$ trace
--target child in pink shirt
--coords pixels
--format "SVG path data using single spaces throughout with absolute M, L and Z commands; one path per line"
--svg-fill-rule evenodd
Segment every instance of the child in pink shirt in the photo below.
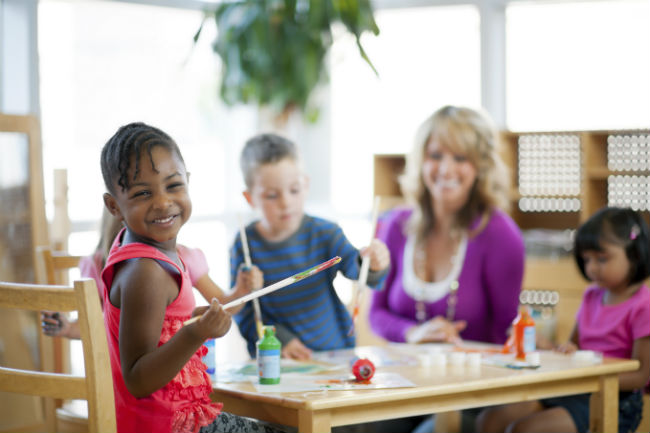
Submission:
M 577 315 L 577 320 L 569 341 L 557 348 L 560 352 L 571 353 L 578 349 L 602 352 L 607 357 L 637 359 L 640 363 L 639 370 L 619 374 L 619 432 L 634 432 L 640 423 L 643 404 L 641 390 L 646 384 L 650 376 L 650 289 L 643 282 L 650 274 L 650 237 L 648 228 L 642 217 L 630 208 L 602 208 L 578 229 L 575 240 L 574 255 L 581 273 L 594 284 L 587 289 Z M 481 413 L 477 421 L 477 430 L 487 432 L 586 432 L 589 427 L 589 393 L 538 401 L 517 403 L 488 409 Z

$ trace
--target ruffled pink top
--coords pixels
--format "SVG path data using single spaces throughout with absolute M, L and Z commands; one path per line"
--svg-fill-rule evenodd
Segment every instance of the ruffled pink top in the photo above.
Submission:
M 135 398 L 127 389 L 123 379 L 119 351 L 119 334 L 120 310 L 110 303 L 109 292 L 114 277 L 115 265 L 122 261 L 133 258 L 150 258 L 168 263 L 176 268 L 182 276 L 181 286 L 178 297 L 167 307 L 160 338 L 158 345 L 164 344 L 183 326 L 183 322 L 189 318 L 195 305 L 190 279 L 184 262 L 181 258 L 184 269 L 180 269 L 175 263 L 157 249 L 149 245 L 138 243 L 120 245 L 123 231 L 116 237 L 101 277 L 104 283 L 103 297 L 104 301 L 104 318 L 107 334 L 113 379 L 116 408 L 117 429 L 119 433 L 162 432 L 197 432 L 203 426 L 210 424 L 220 413 L 223 403 L 213 403 L 210 398 L 212 388 L 209 376 L 206 372 L 206 366 L 201 359 L 207 352 L 205 345 L 199 348 L 181 370 L 167 385 L 144 398 Z

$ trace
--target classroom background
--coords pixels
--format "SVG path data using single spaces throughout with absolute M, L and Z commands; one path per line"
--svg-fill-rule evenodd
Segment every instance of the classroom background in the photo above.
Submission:
M 527 266 L 525 284 L 537 281 L 540 290 L 529 291 L 523 301 L 556 308 L 563 284 L 573 291 L 577 280 L 562 279 L 564 274 L 578 275 L 571 262 L 560 260 L 569 254 L 571 231 L 596 208 L 608 204 L 632 206 L 648 214 L 650 204 L 650 0 L 521 1 L 517 0 L 376 0 L 372 2 L 380 35 L 365 34 L 361 39 L 377 74 L 360 58 L 354 38 L 338 30 L 327 58 L 329 81 L 319 86 L 313 96 L 322 109 L 313 124 L 294 112 L 278 130 L 299 144 L 311 182 L 306 211 L 338 222 L 354 245 L 367 244 L 373 195 L 382 195 L 385 208 L 400 202 L 396 180 L 420 122 L 439 106 L 450 104 L 486 108 L 503 133 L 504 155 L 513 173 L 512 212 L 526 239 L 527 259 L 544 258 Z M 228 248 L 237 234 L 239 218 L 251 222 L 255 217 L 244 199 L 238 157 L 245 140 L 255 133 L 278 128 L 266 110 L 253 104 L 229 106 L 219 99 L 217 85 L 221 63 L 210 47 L 217 30 L 207 21 L 196 44 L 192 39 L 203 20 L 203 10 L 217 2 L 194 0 L 0 0 L 0 113 L 37 115 L 41 129 L 44 204 L 51 235 L 72 254 L 87 255 L 96 247 L 104 188 L 99 167 L 99 152 L 105 141 L 119 126 L 137 119 L 163 128 L 178 142 L 191 175 L 192 217 L 181 233 L 180 243 L 204 250 L 210 266 L 210 275 L 221 287 L 229 287 Z M 223 362 L 247 359 L 245 345 L 234 325 L 227 337 L 218 342 Z M 0 160 L 0 186 L 10 184 L 22 175 Z M 65 189 L 65 221 L 56 212 L 63 173 Z M 351 284 L 342 280 L 336 287 L 345 303 L 351 299 Z M 562 309 L 572 310 L 581 298 L 572 291 Z M 568 314 L 557 316 L 551 326 L 562 328 Z M 73 343 L 71 360 L 78 358 L 81 348 Z

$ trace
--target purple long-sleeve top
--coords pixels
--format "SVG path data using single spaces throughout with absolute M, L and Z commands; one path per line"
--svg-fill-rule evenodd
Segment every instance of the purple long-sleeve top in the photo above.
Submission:
M 525 251 L 520 230 L 511 218 L 502 211 L 494 210 L 488 222 L 482 231 L 468 240 L 466 253 L 458 281 L 457 302 L 454 319 L 467 321 L 467 327 L 460 333 L 463 339 L 503 344 L 507 337 L 507 330 L 517 313 L 524 268 Z M 390 212 L 380 223 L 377 237 L 385 242 L 390 252 L 391 268 L 382 291 L 374 291 L 369 316 L 371 327 L 375 333 L 390 341 L 404 342 L 406 330 L 416 324 L 416 301 L 405 292 L 403 285 L 403 271 L 405 266 L 413 266 L 413 263 L 404 263 L 404 251 L 407 239 L 404 228 L 413 210 L 407 209 L 397 209 Z M 448 294 L 437 301 L 425 304 L 428 319 L 439 315 L 446 317 Z

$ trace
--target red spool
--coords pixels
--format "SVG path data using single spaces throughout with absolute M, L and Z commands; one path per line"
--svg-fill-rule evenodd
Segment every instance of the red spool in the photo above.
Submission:
M 375 372 L 375 367 L 373 363 L 367 358 L 358 359 L 353 363 L 352 368 L 352 372 L 355 377 L 356 381 L 369 381 L 373 376 Z

